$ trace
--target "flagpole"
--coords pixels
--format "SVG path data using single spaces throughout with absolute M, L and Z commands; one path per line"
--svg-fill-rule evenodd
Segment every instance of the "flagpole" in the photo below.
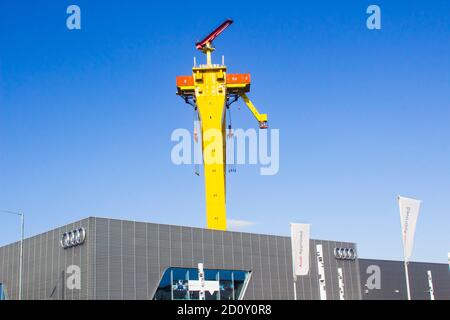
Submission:
M 296 286 L 297 280 L 297 276 L 295 272 L 295 258 L 293 253 L 292 255 L 292 259 L 293 275 L 293 284 L 294 296 L 294 300 L 297 300 L 297 293 Z
M 294 279 L 293 285 L 294 283 L 294 289 L 293 287 L 294 291 L 294 300 L 297 300 L 297 296 L 296 283 L 297 282 L 295 278 Z
M 293 284 L 294 296 L 294 300 L 297 300 L 297 292 L 296 288 L 297 276 L 295 270 L 295 258 L 293 250 L 292 253 L 292 261 L 293 279 Z M 294 241 L 292 237 L 292 222 L 291 225 L 291 241 Z
M 410 286 L 409 281 L 408 263 L 408 262 L 405 256 L 404 264 L 405 268 L 406 284 L 407 292 L 407 296 L 408 300 L 411 300 Z

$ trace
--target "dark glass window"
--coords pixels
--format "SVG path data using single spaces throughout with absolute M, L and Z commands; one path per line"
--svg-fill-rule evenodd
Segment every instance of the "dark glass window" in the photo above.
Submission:
M 198 280 L 198 270 L 194 268 L 169 268 L 164 272 L 154 297 L 155 300 L 199 300 L 199 291 L 193 290 L 189 290 L 189 280 Z M 237 300 L 242 298 L 244 291 L 243 291 L 249 279 L 250 271 L 232 270 L 204 269 L 205 281 L 217 281 L 219 284 L 219 290 L 212 293 L 206 290 L 205 295 L 205 300 Z
M 241 294 L 243 290 L 247 280 L 246 279 L 246 275 L 240 272 L 236 272 L 238 273 L 233 273 L 234 279 L 234 290 L 237 297 L 239 297 Z
M 234 273 L 239 273 L 239 271 L 224 270 L 220 270 L 219 273 L 219 277 L 220 281 L 219 285 L 220 289 L 220 300 L 235 300 L 234 283 Z
M 0 300 L 6 300 L 6 296 L 4 291 L 4 287 L 3 284 L 0 283 Z
M 173 299 L 176 300 L 184 300 L 189 299 L 188 291 L 189 269 L 174 269 L 172 272 L 172 283 Z

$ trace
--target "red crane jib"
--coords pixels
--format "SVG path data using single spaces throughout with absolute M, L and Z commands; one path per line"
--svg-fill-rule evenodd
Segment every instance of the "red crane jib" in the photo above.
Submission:
M 217 28 L 215 30 L 202 40 L 196 43 L 196 47 L 198 50 L 202 50 L 206 45 L 208 43 L 212 43 L 212 41 L 216 38 L 227 28 L 233 23 L 233 20 L 229 19 L 228 19 Z

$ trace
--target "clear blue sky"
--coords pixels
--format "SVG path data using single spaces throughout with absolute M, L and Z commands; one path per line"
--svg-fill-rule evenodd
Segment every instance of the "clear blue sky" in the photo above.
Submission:
M 280 170 L 277 176 L 260 176 L 257 166 L 238 167 L 238 173 L 228 178 L 228 217 L 234 219 L 253 221 L 254 225 L 243 230 L 250 232 L 289 235 L 289 222 L 310 222 L 314 238 L 358 242 L 360 257 L 402 259 L 399 212 L 395 197 L 399 194 L 422 199 L 423 204 L 417 228 L 413 260 L 445 262 L 450 245 L 450 2 L 446 0 L 424 1 L 306 1 L 249 3 L 245 1 L 207 2 L 146 1 L 54 0 L 37 1 L 5 0 L 0 3 L 0 209 L 23 210 L 27 214 L 26 231 L 27 237 L 88 216 L 99 216 L 203 227 L 205 223 L 203 177 L 197 178 L 190 166 L 174 166 L 170 160 L 171 132 L 177 128 L 192 128 L 192 112 L 175 93 L 175 76 L 191 73 L 192 57 L 203 58 L 194 48 L 193 43 L 228 16 L 236 21 L 216 42 L 218 57 L 224 54 L 230 72 L 251 72 L 253 81 L 251 97 L 260 110 L 268 113 L 271 127 L 280 129 Z M 19 232 L 17 218 L 0 214 L 0 246 L 16 240 Z M 78 4 L 82 11 L 82 31 L 70 31 L 65 27 L 66 9 L 69 4 Z M 371 4 L 379 4 L 382 11 L 382 30 L 373 32 L 366 28 L 366 7 Z M 243 108 L 233 114 L 234 125 L 245 128 L 257 126 L 249 112 Z

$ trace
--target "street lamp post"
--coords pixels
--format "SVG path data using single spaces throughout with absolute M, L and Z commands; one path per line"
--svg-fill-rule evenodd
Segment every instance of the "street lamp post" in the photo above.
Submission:
M 22 289 L 23 269 L 23 252 L 24 232 L 24 214 L 20 212 L 15 212 L 7 210 L 0 210 L 0 212 L 12 214 L 19 216 L 20 216 L 21 220 L 21 234 L 20 247 L 19 268 L 19 300 L 22 300 Z

